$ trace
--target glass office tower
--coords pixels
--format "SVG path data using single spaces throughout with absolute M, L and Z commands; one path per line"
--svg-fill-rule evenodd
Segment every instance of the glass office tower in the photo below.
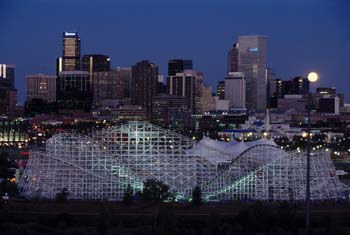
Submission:
M 253 35 L 255 36 L 239 36 L 239 72 L 243 72 L 246 79 L 246 97 L 247 95 L 246 104 L 248 109 L 253 110 L 263 110 L 266 108 L 267 68 L 267 64 L 266 59 L 267 49 L 266 45 L 267 37 L 263 36 Z

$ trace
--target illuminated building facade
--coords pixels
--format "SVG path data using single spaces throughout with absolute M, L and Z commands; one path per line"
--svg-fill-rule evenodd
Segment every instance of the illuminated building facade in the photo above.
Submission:
M 27 121 L 18 119 L 14 120 L 6 119 L 0 119 L 0 147 L 23 147 L 27 146 L 28 142 L 28 125 Z
M 218 96 L 220 100 L 224 100 L 225 98 L 225 81 L 219 81 L 217 84 L 216 96 Z
M 77 32 L 63 32 L 62 36 L 63 40 L 63 49 L 62 58 L 59 58 L 58 61 L 60 69 L 57 71 L 75 71 L 80 70 L 81 48 L 81 44 L 79 36 Z

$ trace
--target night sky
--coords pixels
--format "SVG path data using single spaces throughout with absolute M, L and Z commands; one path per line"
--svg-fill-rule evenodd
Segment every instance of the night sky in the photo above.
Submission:
M 268 66 L 272 68 L 282 80 L 298 75 L 306 75 L 309 70 L 316 70 L 320 75 L 318 86 L 336 86 L 339 92 L 345 93 L 348 100 L 350 93 L 350 81 L 350 1 L 344 0 L 208 0 L 100 0 L 96 1 L 80 0 L 0 0 L 0 63 L 16 64 L 16 83 L 22 104 L 25 96 L 25 75 L 37 73 L 55 74 L 55 58 L 61 55 L 61 32 L 66 31 L 78 31 L 82 41 L 82 54 L 93 53 L 108 54 L 111 58 L 113 67 L 122 66 L 130 66 L 142 59 L 147 59 L 157 64 L 162 74 L 167 74 L 167 60 L 174 58 L 193 59 L 194 68 L 204 72 L 206 82 L 216 88 L 216 82 L 224 78 L 227 68 L 227 51 L 237 39 L 239 35 L 259 34 L 268 36 Z

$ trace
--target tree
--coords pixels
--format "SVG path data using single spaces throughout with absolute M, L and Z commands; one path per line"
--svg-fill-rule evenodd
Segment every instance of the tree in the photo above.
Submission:
M 67 201 L 69 193 L 67 189 L 68 188 L 63 188 L 61 191 L 56 194 L 56 202 L 62 203 Z
M 17 195 L 17 184 L 13 182 L 5 181 L 1 184 L 2 189 L 0 189 L 0 193 L 2 190 L 2 194 L 7 192 L 8 196 L 13 197 Z
M 8 158 L 9 156 L 10 155 L 6 152 L 2 152 L 0 155 L 0 178 L 7 180 L 7 178 L 10 178 L 14 175 L 9 172 L 9 168 L 13 167 L 12 166 L 11 163 Z
M 141 196 L 144 201 L 153 202 L 158 202 L 169 201 L 174 200 L 174 195 L 170 192 L 169 187 L 169 186 L 165 184 L 161 181 L 159 181 L 155 179 L 149 179 L 143 182 L 143 190 L 141 194 Z
M 203 203 L 202 199 L 202 195 L 201 188 L 198 186 L 197 186 L 193 189 L 192 194 L 192 205 L 197 206 L 201 205 Z
M 133 189 L 130 184 L 128 184 L 125 193 L 124 191 L 123 199 L 123 203 L 128 206 L 132 204 L 133 200 L 133 195 L 134 193 Z

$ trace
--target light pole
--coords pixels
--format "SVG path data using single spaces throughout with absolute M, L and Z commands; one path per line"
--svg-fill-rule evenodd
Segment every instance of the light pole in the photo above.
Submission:
M 306 180 L 306 234 L 309 234 L 310 222 L 310 160 L 311 142 L 311 110 L 312 96 L 309 90 L 308 95 L 308 100 L 307 105 L 308 103 L 307 114 L 307 159 Z M 310 72 L 308 75 L 308 81 L 311 83 L 317 82 L 318 78 L 318 74 L 314 72 Z

